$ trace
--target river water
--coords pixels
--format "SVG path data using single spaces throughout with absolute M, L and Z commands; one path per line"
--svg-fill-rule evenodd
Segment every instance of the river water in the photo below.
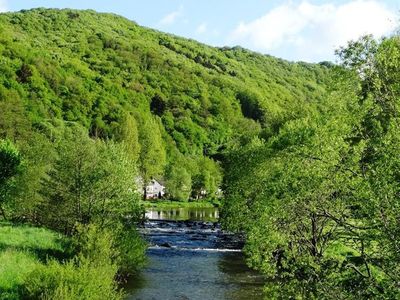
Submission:
M 222 231 L 218 222 L 218 209 L 185 209 L 152 210 L 145 215 L 149 218 L 141 230 L 150 245 L 148 252 L 149 262 L 146 268 L 128 286 L 129 295 L 127 299 L 148 300 L 158 299 L 165 300 L 173 299 L 186 300 L 218 300 L 222 299 L 237 300 L 253 300 L 262 299 L 263 277 L 246 266 L 241 249 L 243 245 L 242 241 L 234 235 Z

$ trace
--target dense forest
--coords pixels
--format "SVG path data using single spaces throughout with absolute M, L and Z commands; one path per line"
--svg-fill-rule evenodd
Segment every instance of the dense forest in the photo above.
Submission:
M 399 296 L 398 202 L 398 102 L 400 95 L 400 39 L 396 36 L 377 42 L 368 36 L 337 51 L 341 66 L 326 62 L 315 64 L 289 62 L 236 47 L 215 48 L 143 27 L 116 15 L 74 10 L 34 9 L 27 11 L 0 14 L 0 216 L 0 261 L 7 262 L 11 287 L 0 278 L 0 292 L 7 299 L 119 299 L 124 296 L 117 284 L 132 275 L 145 263 L 145 243 L 135 230 L 142 217 L 140 186 L 155 178 L 165 182 L 169 198 L 181 201 L 198 198 L 205 190 L 208 198 L 214 198 L 219 187 L 223 189 L 222 221 L 225 228 L 243 234 L 246 240 L 245 252 L 250 265 L 267 276 L 267 297 L 301 299 L 305 298 L 354 299 L 377 297 L 394 298 Z M 7 240 L 14 225 L 18 234 L 32 230 L 27 224 L 47 228 L 29 234 L 36 237 L 20 249 Z M 19 261 L 26 261 L 27 268 L 14 276 Z

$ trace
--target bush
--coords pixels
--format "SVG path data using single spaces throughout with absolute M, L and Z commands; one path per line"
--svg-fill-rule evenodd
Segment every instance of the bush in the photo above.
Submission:
M 40 265 L 29 275 L 24 288 L 24 297 L 38 299 L 80 300 L 91 299 L 123 299 L 123 294 L 117 287 L 116 275 L 128 276 L 132 274 L 145 264 L 146 244 L 133 227 L 128 227 L 121 224 L 117 225 L 111 230 L 103 228 L 95 224 L 89 225 L 78 225 L 72 242 L 78 254 L 72 259 L 63 263 L 53 260 L 46 265 Z
M 64 264 L 52 260 L 47 266 L 42 266 L 36 269 L 31 275 L 30 279 L 27 280 L 25 288 L 27 292 L 25 296 L 29 298 L 40 299 L 78 300 L 83 299 L 122 299 L 122 294 L 117 289 L 114 280 L 114 276 L 117 270 L 116 266 L 112 264 L 96 266 L 97 262 L 86 260 L 81 261 L 77 260 L 72 260 Z
M 118 233 L 115 239 L 115 246 L 118 250 L 118 256 L 116 260 L 119 267 L 119 274 L 124 277 L 130 276 L 138 271 L 146 262 L 146 258 L 145 253 L 147 246 L 146 242 L 143 239 L 138 233 L 136 229 L 133 227 L 120 226 Z
M 100 230 L 98 226 L 94 225 L 84 226 L 77 227 L 77 234 L 74 241 L 80 246 L 80 252 L 76 257 L 65 263 L 60 263 L 56 261 L 50 261 L 47 266 L 44 265 L 37 268 L 30 276 L 25 285 L 25 297 L 37 299 L 81 300 L 88 299 L 122 299 L 123 295 L 117 288 L 115 279 L 118 269 L 118 267 L 113 258 L 116 253 L 113 247 L 114 239 L 112 233 L 106 230 Z

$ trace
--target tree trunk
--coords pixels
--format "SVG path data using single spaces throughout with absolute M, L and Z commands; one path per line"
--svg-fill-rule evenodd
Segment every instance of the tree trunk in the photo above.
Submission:
M 317 224 L 316 215 L 315 213 L 311 213 L 311 231 L 312 229 L 311 235 L 312 233 L 311 242 L 311 252 L 312 256 L 316 257 L 318 255 L 317 246 L 318 239 Z

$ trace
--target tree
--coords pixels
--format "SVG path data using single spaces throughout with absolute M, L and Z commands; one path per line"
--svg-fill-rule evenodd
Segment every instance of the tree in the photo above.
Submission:
M 15 178 L 15 182 L 16 192 L 13 196 L 13 201 L 11 202 L 10 209 L 12 213 L 11 217 L 16 220 L 23 220 L 32 223 L 39 223 L 38 215 L 40 214 L 40 207 L 44 200 L 42 193 L 41 195 L 42 184 L 53 164 L 56 159 L 56 152 L 54 148 L 54 140 L 51 135 L 57 136 L 56 129 L 49 134 L 49 137 L 35 130 L 34 129 L 26 139 L 17 141 L 21 153 L 24 159 L 24 168 Z M 46 156 L 42 154 L 46 152 Z
M 352 173 L 354 155 L 347 156 L 348 144 L 345 137 L 350 133 L 352 119 L 339 108 L 328 113 L 289 122 L 281 129 L 278 135 L 266 142 L 256 140 L 250 145 L 234 154 L 227 166 L 226 186 L 226 197 L 223 201 L 223 223 L 233 230 L 246 232 L 247 240 L 246 251 L 250 256 L 251 265 L 259 269 L 270 278 L 274 278 L 273 283 L 267 285 L 266 290 L 271 298 L 278 298 L 282 295 L 289 297 L 316 297 L 321 294 L 325 288 L 333 290 L 336 283 L 330 279 L 331 274 L 339 273 L 338 265 L 344 260 L 345 254 L 339 251 L 331 255 L 337 245 L 355 246 L 340 240 L 339 233 L 347 230 L 343 224 L 338 224 L 336 220 L 345 223 L 351 207 L 354 203 L 350 200 L 353 195 L 351 187 L 356 180 Z M 339 97 L 332 102 L 338 105 Z
M 134 117 L 130 114 L 126 114 L 124 119 L 120 126 L 119 130 L 117 134 L 117 140 L 125 146 L 126 151 L 134 165 L 138 162 L 140 154 L 141 147 L 139 143 L 139 133 L 137 123 Z
M 344 63 L 352 71 L 358 74 L 361 88 L 358 92 L 358 97 L 361 103 L 364 113 L 359 132 L 355 135 L 355 140 L 363 142 L 365 146 L 359 163 L 365 181 L 363 189 L 369 200 L 363 202 L 365 219 L 363 223 L 366 228 L 363 232 L 363 243 L 368 245 L 366 241 L 373 240 L 366 249 L 367 262 L 372 268 L 379 267 L 385 279 L 378 281 L 374 290 L 379 288 L 384 290 L 387 297 L 395 298 L 399 297 L 398 291 L 400 252 L 398 241 L 400 235 L 398 215 L 400 214 L 399 187 L 399 169 L 400 141 L 398 135 L 400 128 L 400 108 L 399 104 L 400 94 L 400 37 L 396 35 L 377 43 L 372 41 L 370 37 L 365 37 L 355 43 L 358 47 L 354 48 L 354 44 L 340 52 L 341 57 L 345 57 Z M 375 278 L 369 271 L 367 274 L 369 278 Z M 377 248 L 372 243 L 377 243 Z
M 95 222 L 103 226 L 114 223 L 119 219 L 130 216 L 135 220 L 139 219 L 140 212 L 135 184 L 136 173 L 128 156 L 125 151 L 124 146 L 111 142 L 96 141 L 89 138 L 87 132 L 76 126 L 67 129 L 57 148 L 59 157 L 48 174 L 49 178 L 43 182 L 43 194 L 47 201 L 43 205 L 43 213 L 41 219 L 51 228 L 70 233 L 74 227 L 75 223 L 87 224 Z
M 188 201 L 191 193 L 192 185 L 192 181 L 191 176 L 182 161 L 175 161 L 170 163 L 166 169 L 166 186 L 167 192 L 170 198 L 179 201 Z
M 192 181 L 193 181 L 192 188 L 192 193 L 197 199 L 201 197 L 215 198 L 217 192 L 220 187 L 222 180 L 222 172 L 220 166 L 215 161 L 211 159 L 206 157 L 202 157 L 198 162 L 197 173 L 193 176 Z
M 0 86 L 0 138 L 6 138 L 15 141 L 18 139 L 22 140 L 27 138 L 32 129 L 29 121 L 26 115 L 26 111 L 20 98 L 20 97 L 16 91 L 2 89 Z
M 365 299 L 380 297 L 398 299 L 399 265 L 399 185 L 399 109 L 400 39 L 396 36 L 379 42 L 372 41 L 367 37 L 349 44 L 340 54 L 344 61 L 343 67 L 335 69 L 330 95 L 305 117 L 286 122 L 280 129 L 278 134 L 265 141 L 255 140 L 244 148 L 240 148 L 228 156 L 225 175 L 226 198 L 223 202 L 223 225 L 233 230 L 245 232 L 247 239 L 245 250 L 249 257 L 250 264 L 260 270 L 273 280 L 265 288 L 271 298 L 327 298 Z
M 160 129 L 159 124 L 152 116 L 146 116 L 142 118 L 140 125 L 140 132 L 139 138 L 141 146 L 140 159 L 140 168 L 141 174 L 143 178 L 144 188 L 144 197 L 146 200 L 146 186 L 150 181 L 154 177 L 162 176 L 164 171 L 164 167 L 166 163 L 166 154 Z
M 4 205 L 6 204 L 9 199 L 11 191 L 13 187 L 13 178 L 20 172 L 20 168 L 22 161 L 21 155 L 14 145 L 10 141 L 6 140 L 0 140 L 0 209 L 4 219 L 6 219 L 6 214 L 4 209 Z

